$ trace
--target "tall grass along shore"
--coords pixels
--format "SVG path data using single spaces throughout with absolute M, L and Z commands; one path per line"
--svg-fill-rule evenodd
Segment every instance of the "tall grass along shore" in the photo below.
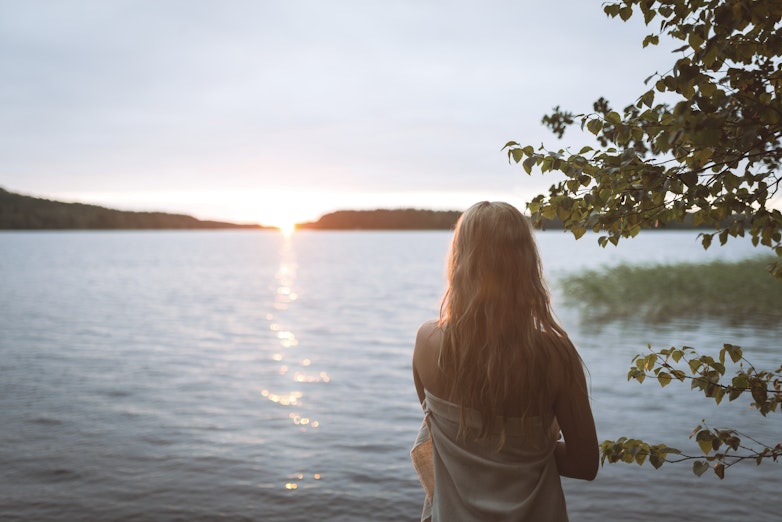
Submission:
M 716 319 L 732 324 L 750 324 L 778 326 L 782 317 L 782 282 L 770 275 L 767 268 L 772 259 L 765 257 L 758 257 L 733 262 L 717 261 L 706 263 L 685 263 L 654 265 L 618 265 L 567 276 L 561 280 L 566 305 L 579 308 L 583 319 L 591 321 L 604 321 L 628 319 L 639 320 L 649 323 L 662 323 L 680 319 Z

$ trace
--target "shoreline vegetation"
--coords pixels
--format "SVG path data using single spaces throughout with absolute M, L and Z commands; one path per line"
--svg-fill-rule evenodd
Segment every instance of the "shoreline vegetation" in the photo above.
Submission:
M 452 230 L 463 211 L 451 210 L 436 210 L 414 209 L 402 209 L 348 210 L 342 210 L 326 214 L 315 221 L 296 224 L 296 230 Z
M 9 192 L 0 186 L 0 230 L 108 230 L 231 229 L 276 230 L 277 227 L 258 224 L 240 224 L 228 222 L 201 220 L 188 215 L 156 212 L 123 211 L 90 204 L 62 202 Z M 453 230 L 462 210 L 435 210 L 404 208 L 400 209 L 341 210 L 326 214 L 315 221 L 295 224 L 295 230 Z M 696 229 L 690 215 L 684 222 L 668 224 L 664 230 Z M 543 220 L 539 230 L 563 230 L 562 221 L 556 220 Z
M 659 324 L 682 320 L 717 319 L 732 325 L 752 325 L 778 328 L 782 306 L 782 281 L 770 276 L 767 267 L 775 258 L 759 256 L 733 262 L 717 261 L 706 263 L 683 263 L 652 265 L 621 265 L 586 271 L 565 277 L 560 281 L 566 306 L 577 308 L 584 322 L 605 322 L 627 320 L 638 320 L 651 324 Z
M 201 220 L 188 215 L 159 212 L 142 212 L 117 210 L 90 204 L 61 202 L 13 193 L 0 188 L 0 230 L 95 230 L 202 229 L 255 229 L 260 230 L 274 228 L 253 224 L 239 224 L 216 221 Z

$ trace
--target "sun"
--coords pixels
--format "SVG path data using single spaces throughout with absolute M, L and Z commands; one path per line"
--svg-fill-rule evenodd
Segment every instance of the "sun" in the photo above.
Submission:
M 293 191 L 282 191 L 270 189 L 262 192 L 250 190 L 231 199 L 234 221 L 256 223 L 271 230 L 278 230 L 283 237 L 290 238 L 297 229 L 297 224 L 305 223 L 317 218 L 313 208 L 317 208 L 317 201 L 307 193 L 301 193 Z M 323 200 L 323 194 L 318 195 Z
M 274 225 L 280 232 L 284 237 L 288 238 L 292 236 L 296 229 L 296 222 L 292 221 L 281 221 Z

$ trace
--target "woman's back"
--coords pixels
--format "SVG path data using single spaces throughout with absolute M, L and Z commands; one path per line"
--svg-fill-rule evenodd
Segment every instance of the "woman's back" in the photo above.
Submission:
M 565 505 L 559 482 L 560 475 L 591 480 L 596 474 L 598 457 L 596 435 L 581 360 L 569 338 L 553 316 L 529 220 L 509 204 L 482 202 L 465 211 L 457 224 L 448 260 L 448 285 L 442 302 L 439 320 L 422 323 L 417 335 L 413 357 L 413 374 L 418 395 L 429 419 L 422 429 L 431 428 L 431 459 L 434 465 L 433 520 L 567 520 Z M 558 426 L 565 440 L 557 442 Z
M 564 497 L 554 455 L 557 428 L 537 417 L 504 419 L 505 434 L 494 432 L 479 440 L 460 437 L 461 407 L 436 396 L 426 390 L 424 406 L 427 425 L 431 435 L 435 489 L 431 509 L 432 520 L 465 521 L 509 520 L 519 521 L 526 520 L 567 521 L 567 515 Z M 467 422 L 480 430 L 481 416 L 476 410 L 467 410 Z
M 452 378 L 443 371 L 439 364 L 443 339 L 443 331 L 436 320 L 424 322 L 420 327 L 417 334 L 413 363 L 416 368 L 416 372 L 426 383 L 425 388 L 438 397 L 456 404 L 461 404 L 459 396 L 454 394 Z M 561 362 L 552 361 L 549 353 L 548 361 L 552 364 L 540 364 L 535 370 L 537 377 L 550 383 L 547 387 L 549 392 L 548 397 L 541 400 L 541 393 L 532 398 L 525 396 L 524 392 L 529 384 L 524 382 L 519 371 L 519 377 L 509 384 L 509 398 L 497 412 L 505 417 L 553 417 L 553 398 L 556 392 L 554 386 L 565 377 Z M 465 407 L 479 409 L 479 405 L 467 403 Z M 539 361 L 545 360 L 545 357 L 538 357 Z

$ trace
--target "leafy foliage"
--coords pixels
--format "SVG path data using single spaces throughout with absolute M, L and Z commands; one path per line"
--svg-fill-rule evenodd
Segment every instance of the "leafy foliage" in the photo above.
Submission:
M 646 26 L 655 28 L 643 38 L 643 46 L 658 45 L 664 36 L 680 42 L 674 64 L 667 72 L 651 74 L 636 102 L 617 112 L 603 97 L 596 101 L 590 113 L 576 114 L 556 107 L 542 121 L 559 137 L 576 122 L 595 138 L 576 152 L 567 149 L 551 150 L 511 141 L 504 146 L 510 161 L 520 164 L 528 175 L 535 169 L 559 175 L 546 194 L 537 196 L 527 205 L 536 221 L 558 218 L 578 240 L 589 230 L 600 232 L 599 243 L 617 245 L 621 238 L 635 237 L 644 228 L 662 228 L 692 216 L 696 226 L 704 224 L 714 231 L 700 234 L 703 247 L 708 249 L 716 237 L 722 245 L 732 238 L 749 234 L 754 245 L 768 247 L 777 258 L 768 271 L 782 280 L 782 213 L 771 205 L 782 185 L 782 2 L 739 0 L 616 0 L 603 6 L 606 15 L 626 21 L 634 15 L 643 16 Z M 781 369 L 760 372 L 744 360 L 740 348 L 725 344 L 716 360 L 687 348 L 664 350 L 636 358 L 628 376 L 641 382 L 651 376 L 664 387 L 673 381 L 691 381 L 691 387 L 720 403 L 726 396 L 729 402 L 749 393 L 757 410 L 764 416 L 779 409 Z M 651 462 L 655 468 L 672 461 L 693 460 L 693 472 L 700 476 L 711 467 L 721 479 L 727 467 L 740 460 L 754 458 L 757 462 L 782 456 L 782 444 L 764 445 L 732 429 L 711 429 L 704 422 L 691 433 L 704 456 L 688 456 L 677 449 L 625 437 L 602 443 L 603 462 Z M 740 366 L 729 382 L 724 382 L 726 355 Z
M 641 383 L 647 378 L 657 380 L 662 388 L 674 381 L 690 381 L 691 389 L 699 391 L 719 404 L 726 398 L 731 402 L 747 394 L 751 397 L 750 407 L 764 416 L 779 410 L 782 403 L 782 365 L 773 371 L 758 370 L 744 358 L 742 348 L 726 343 L 719 352 L 717 360 L 707 355 L 698 355 L 693 348 L 687 347 L 664 349 L 656 352 L 649 346 L 650 353 L 645 356 L 636 356 L 628 373 L 628 380 L 634 379 Z M 646 457 L 655 468 L 659 468 L 666 462 L 693 461 L 693 471 L 698 477 L 710 468 L 722 479 L 727 468 L 742 460 L 753 459 L 759 465 L 765 459 L 770 458 L 776 462 L 782 455 L 782 441 L 773 445 L 764 444 L 734 429 L 711 429 L 704 421 L 691 432 L 690 439 L 694 438 L 703 455 L 697 456 L 684 454 L 681 450 L 660 444 L 652 445 L 643 441 L 623 437 L 616 440 L 606 440 L 601 445 L 602 461 L 644 464 Z M 727 360 L 738 367 L 729 381 L 724 381 Z
M 657 45 L 664 34 L 684 44 L 675 51 L 680 55 L 670 70 L 647 77 L 647 87 L 635 103 L 618 112 L 604 99 L 597 100 L 591 113 L 575 114 L 556 107 L 542 122 L 561 138 L 567 127 L 580 120 L 581 128 L 594 135 L 600 147 L 585 146 L 578 151 L 538 149 L 512 141 L 506 144 L 508 156 L 529 174 L 537 166 L 543 173 L 560 172 L 565 178 L 550 187 L 548 195 L 539 195 L 528 204 L 535 219 L 559 217 L 577 239 L 588 230 L 603 232 L 598 241 L 604 246 L 638 234 L 641 230 L 681 221 L 691 212 L 697 224 L 710 225 L 715 232 L 701 234 L 703 247 L 708 248 L 716 236 L 723 245 L 732 237 L 750 235 L 754 244 L 766 246 L 782 258 L 782 213 L 768 204 L 779 192 L 782 176 L 779 168 L 782 161 L 782 72 L 780 65 L 782 54 L 782 2 L 754 2 L 746 0 L 624 0 L 603 6 L 607 15 L 627 20 L 635 13 L 642 15 L 647 26 L 659 20 L 659 29 L 643 38 L 643 46 Z M 782 264 L 776 261 L 769 270 L 782 279 Z

